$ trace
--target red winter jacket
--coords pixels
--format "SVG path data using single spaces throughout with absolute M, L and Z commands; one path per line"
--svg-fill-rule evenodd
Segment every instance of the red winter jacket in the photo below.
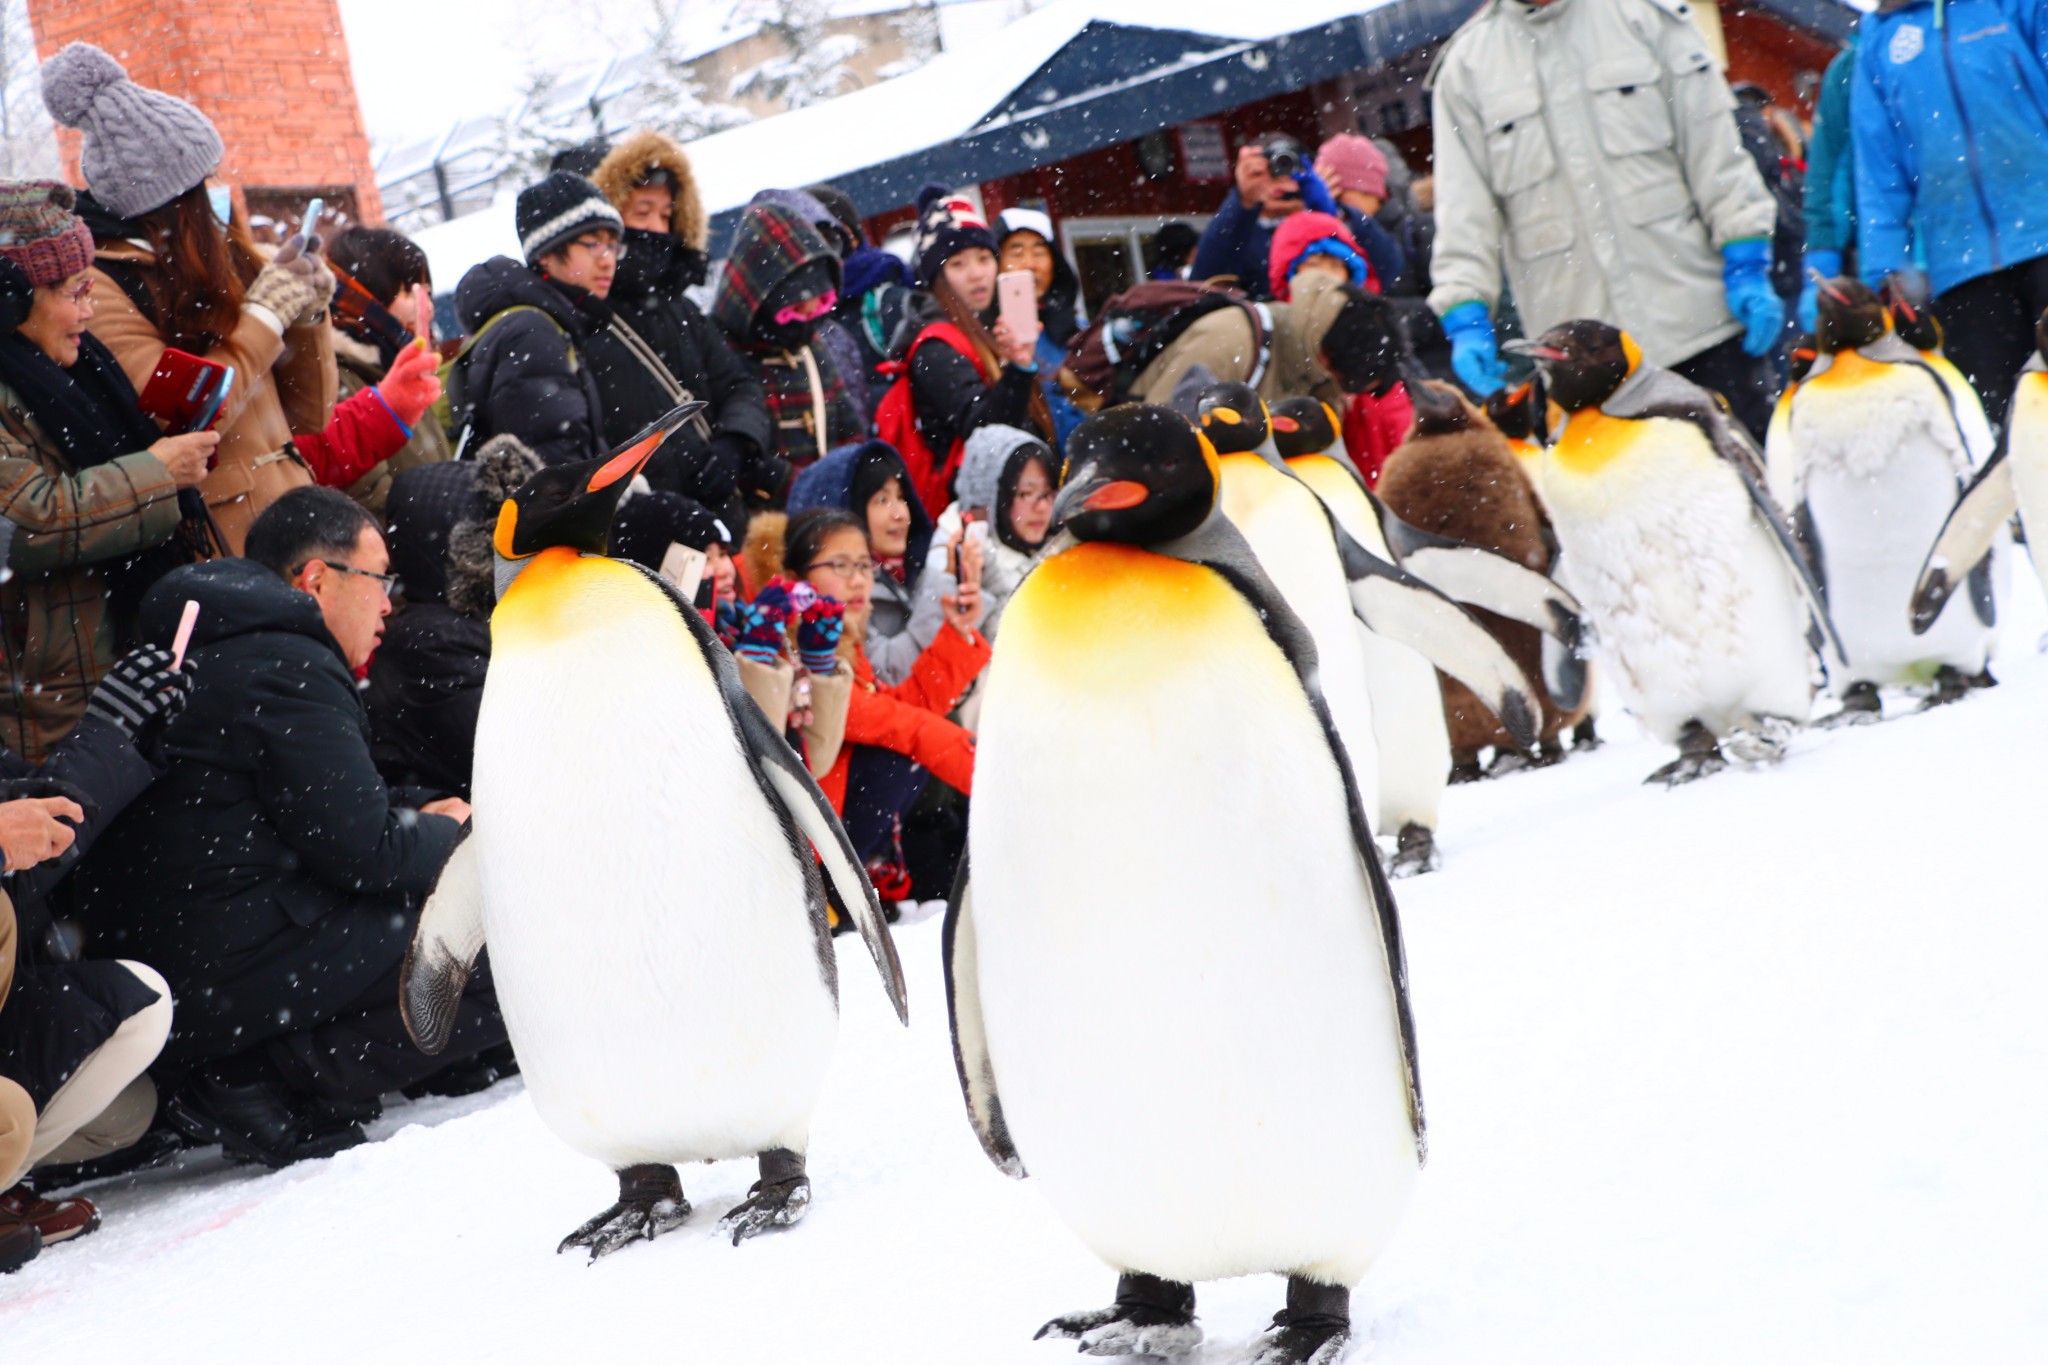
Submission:
M 870 745 L 905 755 L 963 794 L 971 794 L 974 746 L 969 732 L 945 718 L 990 660 L 992 647 L 978 632 L 969 640 L 947 625 L 919 657 L 908 679 L 893 687 L 879 687 L 864 651 L 857 644 L 853 652 L 854 685 L 848 706 L 843 746 L 832 768 L 820 779 L 820 786 L 838 814 L 844 812 L 849 767 L 854 745 Z
M 1347 450 L 1369 486 L 1376 486 L 1384 461 L 1406 438 L 1414 420 L 1413 405 L 1404 385 L 1397 383 L 1383 396 L 1353 395 L 1346 404 L 1343 419 L 1343 436 Z

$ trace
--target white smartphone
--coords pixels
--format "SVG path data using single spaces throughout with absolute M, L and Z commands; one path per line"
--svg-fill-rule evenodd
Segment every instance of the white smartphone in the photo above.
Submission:
M 1035 341 L 1041 328 L 1038 312 L 1035 277 L 1029 270 L 1000 272 L 997 278 L 999 317 L 1017 338 Z

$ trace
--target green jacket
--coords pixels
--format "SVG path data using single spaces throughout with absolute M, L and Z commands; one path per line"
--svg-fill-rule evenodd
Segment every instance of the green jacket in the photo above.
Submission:
M 74 474 L 11 389 L 0 384 L 0 514 L 17 526 L 5 560 L 9 572 L 0 587 L 0 644 L 7 666 L 7 687 L 0 695 L 0 743 L 37 763 L 83 716 L 86 697 L 116 661 L 116 645 L 107 607 L 107 564 L 168 540 L 180 522 L 175 485 L 167 468 L 145 449 Z

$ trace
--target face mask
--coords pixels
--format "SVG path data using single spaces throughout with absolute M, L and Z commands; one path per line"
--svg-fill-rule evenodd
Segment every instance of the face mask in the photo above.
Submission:
M 230 223 L 232 210 L 232 190 L 230 186 L 222 185 L 209 185 L 207 189 L 207 197 L 209 205 L 217 221 L 224 227 Z
M 837 305 L 837 292 L 829 290 L 824 294 L 813 299 L 780 309 L 774 316 L 775 323 L 786 328 L 795 323 L 815 320 L 829 312 Z

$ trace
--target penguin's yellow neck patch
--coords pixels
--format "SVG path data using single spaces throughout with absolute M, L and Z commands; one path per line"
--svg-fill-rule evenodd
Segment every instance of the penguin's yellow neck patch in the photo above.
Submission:
M 1570 472 L 1583 476 L 1596 475 L 1623 456 L 1641 435 L 1642 423 L 1611 417 L 1595 408 L 1587 408 L 1571 414 L 1558 440 L 1550 449 L 1550 456 Z
M 649 607 L 660 607 L 673 617 L 673 609 L 659 599 L 659 590 L 633 567 L 602 556 L 585 556 L 572 549 L 558 546 L 538 552 L 505 592 L 491 618 L 493 650 L 555 643 L 587 631 L 616 624 L 628 615 L 660 619 Z
M 1027 578 L 1004 611 L 1001 667 L 1030 667 L 1036 674 L 1057 678 L 1061 686 L 1089 691 L 1144 689 L 1154 686 L 1163 660 L 1209 655 L 1216 649 L 1215 630 L 1236 627 L 1263 631 L 1248 603 L 1214 570 L 1131 546 L 1086 541 L 1047 560 Z
M 2048 372 L 2030 371 L 2021 374 L 2014 398 L 2011 425 L 2015 427 L 2024 425 L 2030 428 L 2048 424 Z
M 518 558 L 513 549 L 513 541 L 516 530 L 517 514 L 517 503 L 509 497 L 502 505 L 493 534 L 493 546 L 499 556 L 508 560 Z
M 1627 365 L 1627 374 L 1633 376 L 1643 364 L 1643 356 L 1639 346 L 1632 337 L 1625 331 L 1621 333 L 1620 343 Z
M 1834 354 L 1828 367 L 1818 374 L 1810 375 L 1803 386 L 1819 390 L 1850 390 L 1894 377 L 1895 366 L 1871 360 L 1854 350 L 1844 350 Z

